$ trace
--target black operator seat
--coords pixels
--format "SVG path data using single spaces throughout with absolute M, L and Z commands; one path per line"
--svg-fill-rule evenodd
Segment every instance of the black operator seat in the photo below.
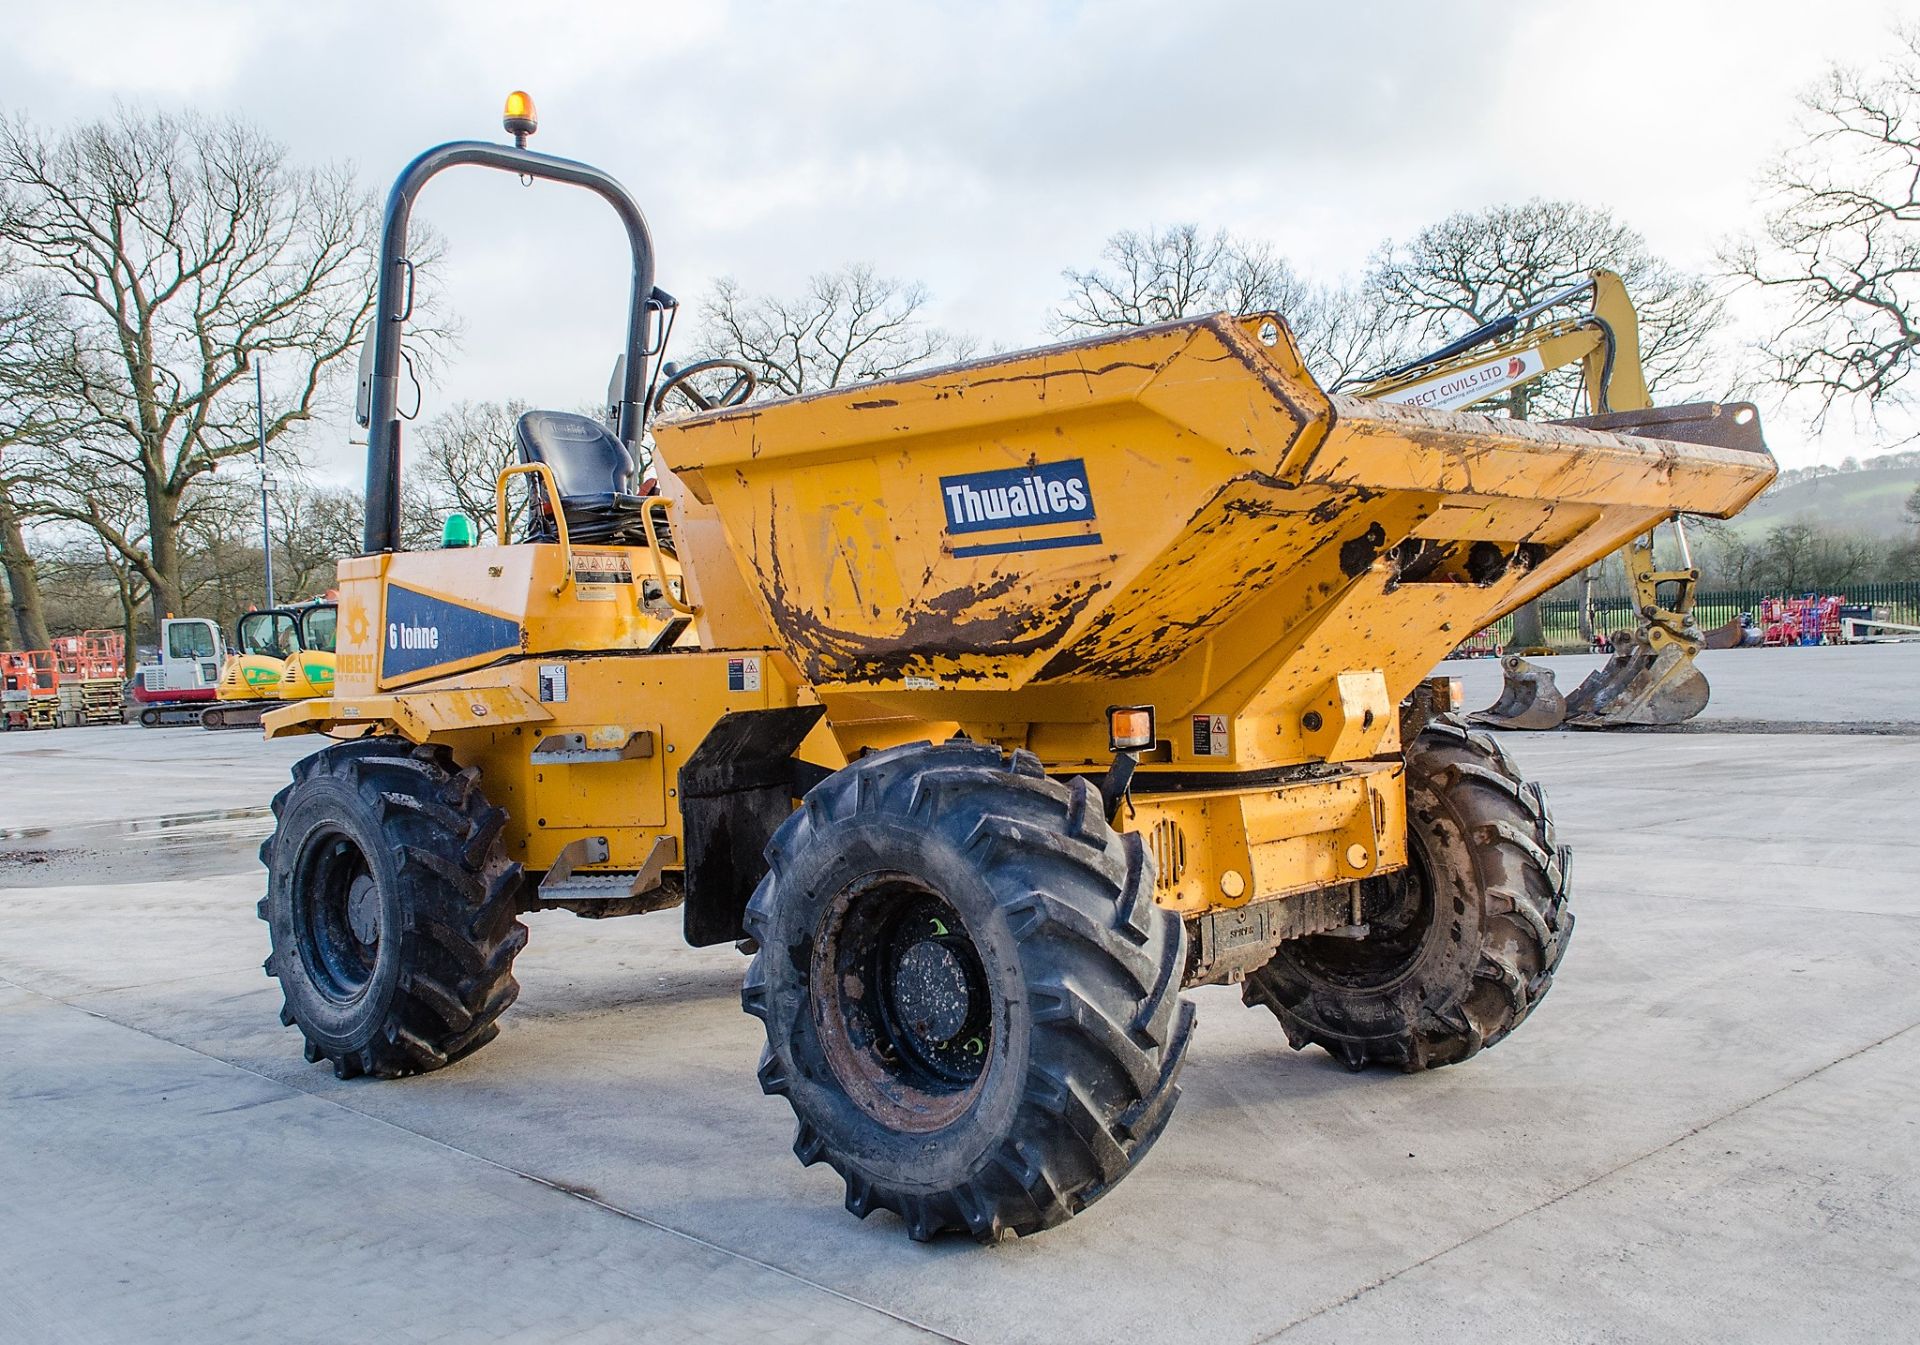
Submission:
M 590 544 L 646 545 L 646 533 L 642 515 L 645 498 L 656 492 L 657 484 L 651 476 L 636 482 L 636 465 L 630 449 L 597 421 L 585 415 L 551 411 L 532 411 L 519 417 L 515 434 L 522 463 L 544 463 L 554 476 L 572 542 Z M 558 540 L 543 486 L 534 479 L 527 537 L 531 541 Z

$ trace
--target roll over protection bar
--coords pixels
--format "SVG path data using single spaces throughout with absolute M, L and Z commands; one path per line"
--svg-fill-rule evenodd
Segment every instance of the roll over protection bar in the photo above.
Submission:
M 644 429 L 649 301 L 654 291 L 655 261 L 650 232 L 640 206 L 617 180 L 591 165 L 530 150 L 480 141 L 455 141 L 431 148 L 416 157 L 397 178 L 387 198 L 381 236 L 367 416 L 362 423 L 368 428 L 364 549 L 367 554 L 398 550 L 400 507 L 400 426 L 398 400 L 402 337 L 413 303 L 413 269 L 406 252 L 410 214 L 417 195 L 430 179 L 447 168 L 470 164 L 581 187 L 595 193 L 612 205 L 626 228 L 633 264 L 624 376 L 618 396 L 617 435 L 633 450 Z

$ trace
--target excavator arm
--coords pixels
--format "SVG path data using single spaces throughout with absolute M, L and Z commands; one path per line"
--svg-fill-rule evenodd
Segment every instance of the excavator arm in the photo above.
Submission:
M 1618 275 L 1597 269 L 1586 278 L 1516 313 L 1495 320 L 1428 354 L 1362 378 L 1348 389 L 1358 396 L 1452 411 L 1483 404 L 1577 362 L 1591 415 L 1555 423 L 1766 452 L 1752 406 L 1709 403 L 1654 409 L 1640 362 L 1637 315 Z M 1671 520 L 1681 566 L 1662 570 L 1656 563 L 1653 531 L 1630 542 L 1622 552 L 1638 618 L 1636 630 L 1615 633 L 1611 658 L 1570 694 L 1561 695 L 1550 672 L 1513 653 L 1503 658 L 1504 687 L 1496 704 L 1470 718 L 1491 728 L 1548 729 L 1568 723 L 1583 727 L 1674 724 L 1694 717 L 1708 704 L 1709 688 L 1693 659 L 1708 642 L 1691 615 L 1699 578 L 1679 516 Z M 1578 304 L 1584 311 L 1553 316 Z
M 1580 363 L 1588 406 L 1597 413 L 1632 412 L 1652 407 L 1640 362 L 1637 314 L 1618 275 L 1597 269 L 1586 279 L 1549 295 L 1523 310 L 1488 323 L 1430 353 L 1335 388 L 1362 397 L 1439 409 L 1460 409 L 1482 403 L 1575 363 Z M 1585 312 L 1556 317 L 1546 315 L 1583 301 Z

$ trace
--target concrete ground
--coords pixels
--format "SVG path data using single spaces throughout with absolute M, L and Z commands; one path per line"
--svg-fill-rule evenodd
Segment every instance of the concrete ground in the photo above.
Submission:
M 1290 1053 L 1276 1024 L 1220 987 L 1196 992 L 1200 1023 L 1174 1122 L 1143 1167 L 1079 1220 L 1021 1243 L 912 1245 L 891 1215 L 853 1220 L 829 1171 L 793 1161 L 790 1112 L 753 1081 L 760 1026 L 739 1011 L 737 954 L 681 947 L 673 917 L 598 923 L 540 914 L 518 968 L 524 990 L 498 1041 L 458 1067 L 403 1083 L 343 1082 L 304 1061 L 261 969 L 261 811 L 297 750 L 238 734 L 100 729 L 0 735 L 0 1341 L 256 1340 L 1279 1341 L 1883 1341 L 1909 1337 L 1920 1300 L 1920 647 L 1727 652 L 1707 664 L 1722 717 L 1906 723 L 1883 737 L 1730 732 L 1507 736 L 1520 765 L 1546 783 L 1575 857 L 1577 933 L 1553 996 L 1514 1038 L 1465 1065 L 1422 1076 L 1351 1075 L 1317 1051 Z M 1472 665 L 1476 705 L 1492 698 L 1488 666 Z

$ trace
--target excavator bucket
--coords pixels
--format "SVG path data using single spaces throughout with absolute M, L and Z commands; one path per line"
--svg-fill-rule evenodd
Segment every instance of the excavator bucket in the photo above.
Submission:
M 1681 641 L 1664 641 L 1657 650 L 1644 634 L 1623 631 L 1614 634 L 1612 656 L 1566 697 L 1567 724 L 1577 728 L 1600 728 L 1624 725 L 1653 726 L 1675 725 L 1691 719 L 1704 710 L 1710 695 L 1707 680 L 1694 665 L 1695 648 Z
M 1724 624 L 1706 631 L 1704 636 L 1706 648 L 1714 649 L 1742 648 L 1749 629 L 1738 614 Z
M 1557 688 L 1553 671 L 1534 664 L 1519 655 L 1511 654 L 1500 659 L 1504 680 L 1500 696 L 1492 706 L 1468 716 L 1471 723 L 1491 728 L 1536 731 L 1549 730 L 1560 727 L 1567 717 L 1567 700 Z

